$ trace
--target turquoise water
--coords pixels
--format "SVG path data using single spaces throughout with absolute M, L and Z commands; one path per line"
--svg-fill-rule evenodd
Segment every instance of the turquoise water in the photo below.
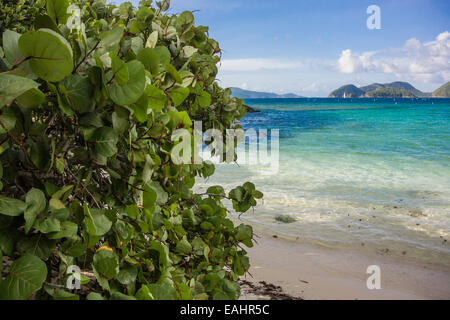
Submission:
M 405 257 L 450 265 L 450 99 L 370 99 L 358 100 L 344 99 L 253 99 L 245 102 L 263 112 L 248 115 L 241 121 L 245 129 L 280 129 L 280 168 L 278 174 L 267 174 L 264 167 L 256 165 L 251 166 L 219 165 L 214 176 L 208 183 L 220 183 L 230 188 L 240 183 L 252 180 L 265 195 L 264 202 L 253 211 L 244 215 L 242 219 L 261 225 L 277 233 L 307 241 L 342 247 L 352 246 L 385 254 Z M 297 222 L 290 224 L 279 223 L 274 218 L 282 213 L 297 218 Z

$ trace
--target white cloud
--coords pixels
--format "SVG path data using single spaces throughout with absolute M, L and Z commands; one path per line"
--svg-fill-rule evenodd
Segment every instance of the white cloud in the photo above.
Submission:
M 310 84 L 309 84 L 301 89 L 302 91 L 307 92 L 313 92 L 317 93 L 317 92 L 321 91 L 321 88 L 317 82 L 315 82 Z
M 351 49 L 346 49 L 348 50 L 343 50 L 340 57 L 338 61 L 338 68 L 340 72 L 349 74 L 361 71 L 361 65 L 359 57 L 353 55 Z
M 428 83 L 436 83 L 445 82 L 450 79 L 450 33 L 446 31 L 437 36 L 435 41 L 423 43 L 414 38 L 408 40 L 402 48 L 392 50 L 386 50 L 375 52 L 366 52 L 361 54 L 353 53 L 351 49 L 343 50 L 337 62 L 337 68 L 341 73 L 348 74 L 367 72 L 377 72 L 394 75 L 400 79 L 413 80 Z
M 303 63 L 298 61 L 288 61 L 273 59 L 266 59 L 252 58 L 250 59 L 226 59 L 221 62 L 220 69 L 223 71 L 246 71 L 269 70 L 273 70 L 294 69 L 303 67 Z

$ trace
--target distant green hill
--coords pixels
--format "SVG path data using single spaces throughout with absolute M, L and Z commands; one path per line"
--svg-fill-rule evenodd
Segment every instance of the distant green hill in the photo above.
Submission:
M 362 90 L 353 85 L 345 85 L 336 90 L 333 91 L 329 96 L 329 97 L 334 98 L 344 98 L 342 97 L 351 98 L 358 98 L 364 95 L 365 91 Z
M 367 93 L 368 92 L 375 90 L 380 87 L 385 87 L 385 85 L 383 84 L 376 83 L 366 86 L 360 87 L 360 89 Z
M 447 82 L 447 83 L 439 88 L 435 91 L 433 92 L 432 96 L 438 98 L 450 98 L 450 82 Z
M 302 98 L 301 96 L 294 94 L 291 93 L 287 94 L 279 94 L 264 92 L 259 92 L 246 90 L 234 87 L 232 87 L 232 96 L 235 97 L 243 99 L 262 98 L 260 99 L 275 98 Z
M 335 97 L 342 98 L 346 93 L 345 97 L 351 98 L 368 97 L 388 97 L 392 98 L 399 97 L 431 97 L 431 93 L 426 93 L 419 90 L 410 84 L 406 82 L 395 82 L 386 84 L 374 83 L 367 86 L 363 86 L 359 88 L 353 85 L 347 85 L 340 88 L 334 91 L 330 95 L 330 97 Z M 390 89 L 396 89 L 394 90 L 388 90 Z M 374 94 L 370 93 L 374 92 Z
M 392 82 L 394 83 L 385 84 L 385 87 L 389 87 L 394 88 L 405 90 L 410 92 L 417 97 L 430 97 L 431 95 L 431 93 L 425 93 L 417 89 L 410 84 L 406 82 Z
M 407 90 L 390 87 L 378 87 L 378 88 L 365 94 L 364 97 L 373 98 L 390 98 L 394 97 L 403 98 L 413 98 L 417 97 L 414 94 Z

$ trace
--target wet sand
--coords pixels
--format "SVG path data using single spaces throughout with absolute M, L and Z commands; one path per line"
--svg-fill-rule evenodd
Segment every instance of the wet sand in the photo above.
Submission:
M 391 257 L 377 253 L 372 254 L 361 251 L 342 250 L 304 243 L 299 240 L 284 239 L 280 237 L 275 238 L 270 234 L 261 230 L 255 230 L 257 244 L 252 248 L 248 250 L 251 265 L 250 274 L 243 278 L 244 282 L 241 299 L 245 300 L 262 299 L 282 299 L 299 298 L 308 300 L 323 299 L 367 300 L 442 299 L 450 299 L 450 266 L 437 266 L 420 264 L 397 257 Z M 370 265 L 378 265 L 381 270 L 381 290 L 368 290 L 367 285 L 367 279 L 371 276 L 365 272 Z

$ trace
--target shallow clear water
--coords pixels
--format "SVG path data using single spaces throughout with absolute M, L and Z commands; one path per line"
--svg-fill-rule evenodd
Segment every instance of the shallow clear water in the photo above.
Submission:
M 264 203 L 251 212 L 244 215 L 243 219 L 262 225 L 277 233 L 334 246 L 353 246 L 386 254 L 403 256 L 426 261 L 450 264 L 450 99 L 376 99 L 343 100 L 333 99 L 253 99 L 245 102 L 263 112 L 247 115 L 242 121 L 244 128 L 267 129 L 280 129 L 280 169 L 277 175 L 266 174 L 266 168 L 259 166 L 218 165 L 214 178 L 209 179 L 208 184 L 221 184 L 231 188 L 246 181 L 253 181 L 265 195 Z M 290 224 L 279 223 L 274 218 L 282 213 L 298 218 L 297 222 Z

